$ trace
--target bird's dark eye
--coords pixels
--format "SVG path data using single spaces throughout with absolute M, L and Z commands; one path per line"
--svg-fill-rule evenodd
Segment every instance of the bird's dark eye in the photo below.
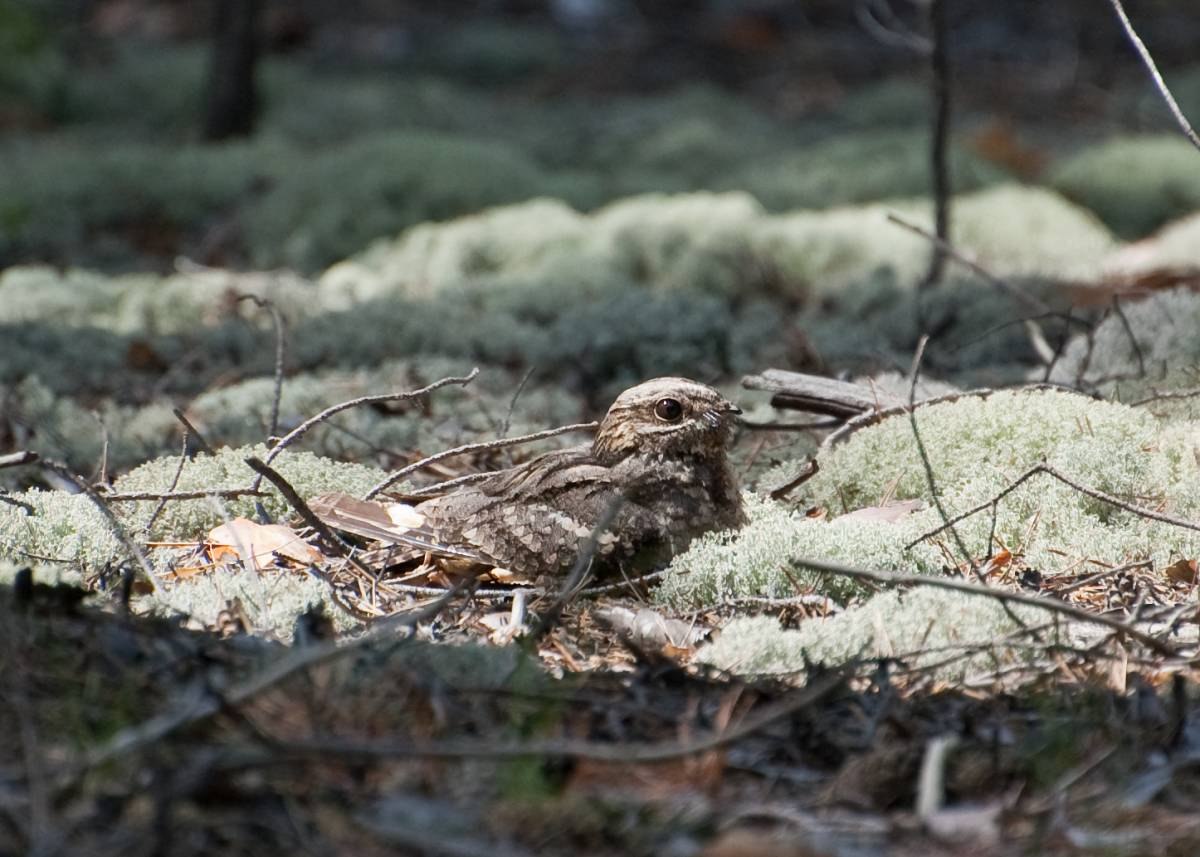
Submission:
M 659 419 L 666 422 L 676 422 L 680 420 L 683 415 L 684 410 L 682 404 L 677 400 L 673 398 L 663 398 L 656 403 L 654 410 L 655 416 Z

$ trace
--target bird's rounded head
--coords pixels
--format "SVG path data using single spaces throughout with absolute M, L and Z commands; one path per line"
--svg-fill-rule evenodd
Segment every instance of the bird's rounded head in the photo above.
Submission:
M 633 454 L 666 455 L 722 455 L 731 438 L 734 418 L 741 410 L 713 388 L 684 378 L 662 377 L 643 382 L 621 393 L 613 403 L 599 427 L 593 446 L 596 457 L 602 461 L 611 461 Z

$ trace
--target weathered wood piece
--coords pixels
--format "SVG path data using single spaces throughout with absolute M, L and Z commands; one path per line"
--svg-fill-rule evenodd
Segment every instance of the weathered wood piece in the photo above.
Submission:
M 902 406 L 904 402 L 893 395 L 861 385 L 819 376 L 776 369 L 767 369 L 761 373 L 744 377 L 741 384 L 748 389 L 767 391 L 773 394 L 771 405 L 777 408 L 797 410 L 846 419 L 863 413 Z

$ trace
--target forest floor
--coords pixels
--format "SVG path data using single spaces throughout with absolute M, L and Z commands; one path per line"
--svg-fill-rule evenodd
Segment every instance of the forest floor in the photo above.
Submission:
M 0 459 L 0 718 L 0 854 L 645 854 L 649 855 L 1194 854 L 1200 845 L 1197 653 L 1200 492 L 1200 169 L 1135 62 L 1095 56 L 1056 29 L 1057 63 L 989 54 L 1011 34 L 966 24 L 951 143 L 954 257 L 939 285 L 918 288 L 930 262 L 929 93 L 924 71 L 845 25 L 827 32 L 749 18 L 720 19 L 682 48 L 640 37 L 601 48 L 539 24 L 486 17 L 432 30 L 324 28 L 300 51 L 271 53 L 263 65 L 264 111 L 255 138 L 211 146 L 194 141 L 205 59 L 201 44 L 145 32 L 98 41 L 86 75 L 69 74 L 69 46 L 49 40 L 0 82 L 18 95 L 1 119 L 0 270 L 0 454 L 37 453 L 20 463 Z M 404 467 L 400 493 L 513 464 L 587 436 L 578 431 L 507 445 L 506 439 L 595 419 L 624 386 L 667 373 L 715 384 L 746 411 L 732 452 L 751 516 L 744 531 L 704 539 L 646 581 L 591 581 L 581 595 L 498 575 L 458 590 L 437 574 L 402 578 L 375 540 L 352 537 L 366 570 L 331 552 L 277 489 L 252 494 L 248 457 L 269 458 L 305 503 L 335 492 L 356 497 Z M 926 402 L 840 434 L 741 382 L 768 367 L 852 378 L 879 403 Z M 1200 117 L 1200 69 L 1173 63 L 1166 70 L 1186 113 Z M 330 63 L 329 49 L 352 37 L 355 61 Z M 794 478 L 812 457 L 821 471 L 801 485 Z M 315 414 L 367 398 L 311 426 Z

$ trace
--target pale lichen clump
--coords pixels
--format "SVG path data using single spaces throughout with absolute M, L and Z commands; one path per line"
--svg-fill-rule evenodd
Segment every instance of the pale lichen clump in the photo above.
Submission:
M 82 472 L 92 471 L 105 453 L 108 472 L 118 472 L 161 452 L 174 443 L 179 425 L 168 402 L 160 401 L 141 407 L 122 405 L 107 400 L 91 408 L 84 407 L 71 397 L 57 394 L 43 383 L 40 377 L 32 376 L 7 391 L 6 404 L 17 421 L 30 431 L 23 443 L 36 449 L 45 457 L 57 459 Z M 21 474 L 0 472 L 0 484 Z
M 383 470 L 358 464 L 334 461 L 306 452 L 285 450 L 271 465 L 305 498 L 334 491 L 360 496 L 385 477 Z M 210 491 L 247 488 L 257 475 L 245 463 L 245 457 L 256 456 L 265 461 L 268 451 L 264 445 L 219 449 L 214 455 L 198 454 L 186 463 L 174 490 L 178 492 Z M 191 539 L 201 535 L 227 518 L 254 516 L 255 497 L 243 496 L 222 500 L 185 500 L 168 502 L 151 531 L 153 538 Z M 116 481 L 113 486 L 119 493 L 165 492 L 169 490 L 179 464 L 178 456 L 165 456 L 138 467 Z M 128 526 L 138 529 L 144 526 L 157 503 L 152 500 L 121 504 L 122 517 Z M 284 518 L 291 514 L 290 508 L 278 491 L 264 480 L 262 488 L 267 494 L 259 499 L 271 517 Z
M 426 297 L 451 290 L 488 291 L 504 281 L 554 282 L 560 291 L 640 285 L 653 289 L 685 288 L 716 295 L 802 298 L 810 294 L 832 294 L 883 269 L 892 269 L 898 282 L 908 287 L 919 279 L 928 258 L 927 241 L 886 220 L 893 211 L 925 227 L 931 227 L 931 206 L 925 201 L 906 199 L 829 209 L 769 214 L 754 197 L 740 190 L 722 193 L 648 194 L 622 199 L 585 216 L 554 200 L 538 200 L 440 224 L 423 224 L 329 269 L 321 279 L 321 288 L 331 302 L 384 297 Z M 1089 273 L 1096 260 L 1115 246 L 1112 236 L 1095 217 L 1048 190 L 1004 185 L 959 197 L 955 225 L 955 242 L 1002 274 L 1079 275 Z
M 54 560 L 92 570 L 128 557 L 99 508 L 84 495 L 35 489 L 8 495 L 13 502 L 0 504 L 0 556 L 19 561 L 25 558 Z M 286 451 L 272 464 L 304 498 L 336 490 L 361 495 L 385 476 L 383 471 L 362 465 L 333 461 L 308 453 Z M 207 531 L 230 517 L 254 517 L 254 497 L 168 501 L 149 533 L 149 538 L 185 541 L 201 538 Z M 186 463 L 174 490 L 180 492 L 247 488 L 256 475 L 243 461 L 252 454 L 264 459 L 268 450 L 263 445 L 219 450 L 215 455 L 199 454 Z M 178 457 L 167 456 L 146 463 L 117 480 L 113 486 L 118 493 L 168 492 L 179 464 Z M 139 538 L 158 503 L 154 500 L 111 503 L 121 525 Z M 290 506 L 269 483 L 264 483 L 265 496 L 260 498 L 269 515 L 279 519 L 291 515 Z
M 263 571 L 229 567 L 176 581 L 161 580 L 156 592 L 140 598 L 137 604 L 139 611 L 183 615 L 198 627 L 207 629 L 219 626 L 222 613 L 229 611 L 247 622 L 249 632 L 286 642 L 291 640 L 298 617 L 312 608 L 321 609 L 339 630 L 349 630 L 360 623 L 337 605 L 330 596 L 330 586 L 314 574 L 295 571 Z
M 1045 463 L 1076 483 L 1133 504 L 1189 519 L 1200 509 L 1195 433 L 1165 433 L 1157 419 L 1144 410 L 1056 391 L 999 392 L 987 398 L 970 397 L 917 410 L 916 423 L 929 457 L 930 469 L 947 514 L 953 516 L 990 501 L 1030 468 Z M 1050 476 L 1038 474 L 1007 495 L 997 504 L 995 526 L 987 510 L 955 525 L 956 532 L 976 560 L 1001 545 L 1041 572 L 1085 571 L 1095 563 L 1117 564 L 1143 558 L 1165 565 L 1172 557 L 1200 555 L 1200 532 L 1148 519 L 1087 495 Z M 934 500 L 909 419 L 900 416 L 859 432 L 822 458 L 822 472 L 805 486 L 807 501 L 840 512 L 878 503 L 890 497 Z M 905 525 L 931 531 L 943 523 L 935 509 L 929 508 L 912 516 Z M 938 538 L 963 561 L 954 539 L 945 532 Z
M 127 554 L 101 512 L 85 495 L 37 489 L 32 489 L 8 496 L 14 503 L 0 503 L 0 558 L 18 562 L 34 561 L 56 563 L 76 568 L 97 569 L 111 562 L 120 562 Z
M 1200 556 L 1200 532 L 1166 522 L 1152 520 L 1081 492 L 1044 473 L 1033 477 L 998 501 L 994 521 L 986 504 L 1032 467 L 1044 463 L 1079 484 L 1130 504 L 1191 520 L 1200 512 L 1200 432 L 1193 423 L 1162 427 L 1153 415 L 1141 410 L 1056 391 L 1026 391 L 971 397 L 918 409 L 917 423 L 945 512 L 952 517 L 983 504 L 984 510 L 940 532 L 942 525 L 908 417 L 893 417 L 859 432 L 819 458 L 822 471 L 797 491 L 799 508 L 816 507 L 835 517 L 827 523 L 762 499 L 749 500 L 750 523 L 739 533 L 704 537 L 677 558 L 658 598 L 677 609 L 707 606 L 745 596 L 786 596 L 810 588 L 844 601 L 862 590 L 849 579 L 811 574 L 788 567 L 789 559 L 818 559 L 861 568 L 923 574 L 980 561 L 1004 547 L 1024 565 L 1045 573 L 1084 572 L 1145 558 L 1160 568 L 1176 559 Z M 892 500 L 920 499 L 926 507 L 894 522 L 837 516 Z M 759 480 L 765 487 L 779 484 L 784 468 Z
M 1090 337 L 1081 334 L 1071 340 L 1054 369 L 1050 379 L 1058 383 L 1074 384 L 1082 382 L 1096 384 L 1104 393 L 1135 401 L 1158 390 L 1195 387 L 1195 367 L 1200 364 L 1200 342 L 1194 334 L 1200 319 L 1200 296 L 1187 287 L 1152 293 L 1144 299 L 1122 304 L 1122 317 L 1115 314 L 1105 319 Z M 1179 417 L 1197 416 L 1196 401 L 1181 399 L 1176 401 L 1165 400 L 1154 404 L 1153 411 Z M 1200 237 L 1199 218 L 1188 234 Z M 1200 249 L 1192 248 L 1196 264 L 1200 264 Z
M 1045 391 L 1001 391 L 986 397 L 973 396 L 917 409 L 915 422 L 927 452 L 932 473 L 944 495 L 953 496 L 981 480 L 1002 485 L 1039 461 L 1062 467 L 1077 478 L 1101 490 L 1121 494 L 1161 483 L 1166 472 L 1152 472 L 1159 459 L 1151 450 L 1159 429 L 1156 419 L 1144 411 L 1065 392 Z M 821 456 L 821 472 L 803 488 L 812 503 L 825 506 L 839 513 L 880 502 L 891 496 L 901 498 L 928 497 L 928 478 L 920 457 L 911 420 L 901 415 L 854 433 L 848 440 Z
M 425 402 L 399 400 L 384 410 L 367 407 L 350 408 L 317 425 L 301 441 L 303 447 L 337 459 L 369 460 L 381 450 L 429 452 L 495 436 L 502 426 L 518 380 L 509 373 L 492 371 L 474 381 L 470 388 L 446 387 Z M 420 389 L 433 378 L 466 375 L 473 367 L 464 361 L 430 357 L 421 360 L 385 362 L 370 369 L 325 371 L 293 375 L 283 384 L 279 415 L 279 434 L 285 433 L 331 405 L 361 397 Z M 248 444 L 266 435 L 275 381 L 261 376 L 199 395 L 188 408 L 189 417 L 204 435 L 232 445 Z M 552 385 L 530 385 L 513 405 L 507 435 L 512 436 L 577 421 L 583 408 L 578 396 Z
M 788 560 L 794 558 L 810 558 L 885 571 L 907 568 L 924 573 L 939 573 L 944 564 L 938 550 L 923 544 L 906 551 L 905 545 L 914 535 L 910 526 L 878 521 L 847 519 L 828 521 L 809 519 L 801 512 L 753 494 L 744 495 L 750 523 L 735 533 L 713 533 L 703 536 L 671 563 L 670 572 L 656 592 L 656 599 L 676 610 L 694 609 L 744 597 L 782 597 L 797 594 L 797 589 L 812 589 L 844 600 L 864 590 L 855 580 L 789 567 Z
M 919 588 L 906 592 L 889 591 L 876 594 L 857 607 L 827 618 L 809 618 L 795 630 L 784 630 L 774 617 L 738 618 L 726 625 L 717 640 L 699 651 L 697 661 L 743 675 L 763 675 L 800 672 L 814 664 L 836 665 L 855 659 L 895 658 L 908 668 L 931 668 L 940 679 L 954 681 L 989 675 L 1008 666 L 1030 661 L 1042 649 L 1018 623 L 1037 631 L 1043 642 L 1061 642 L 1073 631 L 1050 611 L 1023 606 L 1007 610 L 994 598 L 930 588 Z

